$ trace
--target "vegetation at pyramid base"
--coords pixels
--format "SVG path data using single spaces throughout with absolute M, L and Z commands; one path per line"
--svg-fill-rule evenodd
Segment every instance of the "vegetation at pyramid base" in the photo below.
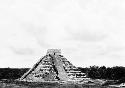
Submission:
M 117 80 L 124 81 L 125 83 L 125 67 L 119 66 L 110 67 L 100 66 L 102 67 L 96 66 L 91 66 L 89 67 L 84 68 L 80 67 L 79 68 L 81 71 L 86 73 L 89 78 L 96 79 L 102 79 L 113 80 Z
M 0 79 L 16 79 L 20 78 L 23 74 L 29 70 L 29 68 L 0 68 Z
M 84 68 L 80 67 L 78 69 L 87 74 L 87 77 L 94 79 L 100 79 L 115 80 L 119 80 L 119 82 L 125 82 L 125 67 L 117 66 L 113 67 L 109 67 L 101 66 L 102 67 L 96 66 L 91 66 L 89 67 Z M 0 79 L 15 79 L 20 78 L 23 74 L 29 70 L 29 68 L 0 68 Z

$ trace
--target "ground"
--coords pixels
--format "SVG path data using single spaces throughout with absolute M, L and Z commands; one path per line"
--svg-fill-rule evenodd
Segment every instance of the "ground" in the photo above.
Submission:
M 11 81 L 1 81 L 0 84 L 0 88 L 118 88 L 116 87 L 103 86 L 91 84 L 85 84 L 71 83 L 61 83 L 61 84 L 57 82 L 49 83 L 51 82 L 43 82 L 39 83 L 35 82 L 31 83 L 32 82 L 25 82 Z

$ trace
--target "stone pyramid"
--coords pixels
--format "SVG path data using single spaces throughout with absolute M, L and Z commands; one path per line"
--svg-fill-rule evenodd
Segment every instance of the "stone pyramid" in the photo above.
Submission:
M 83 73 L 80 71 L 68 61 L 65 57 L 61 55 L 61 50 L 59 49 L 49 49 L 47 52 L 47 53 L 44 57 L 40 58 L 40 60 L 32 67 L 34 68 L 32 68 L 21 77 L 20 80 L 25 81 L 39 82 L 46 81 L 64 81 L 75 80 L 79 78 L 85 77 L 85 73 Z

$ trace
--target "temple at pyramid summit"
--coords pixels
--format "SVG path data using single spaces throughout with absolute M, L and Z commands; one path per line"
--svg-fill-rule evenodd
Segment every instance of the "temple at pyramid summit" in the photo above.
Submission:
M 33 67 L 20 78 L 21 81 L 39 82 L 50 81 L 66 81 L 79 80 L 86 77 L 86 74 L 81 72 L 79 69 L 72 64 L 62 55 L 61 54 L 61 50 L 59 49 L 48 49 L 46 55 L 41 58 L 40 59 Z

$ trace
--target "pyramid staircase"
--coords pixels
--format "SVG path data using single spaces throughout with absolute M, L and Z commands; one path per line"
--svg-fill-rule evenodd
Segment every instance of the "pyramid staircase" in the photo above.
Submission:
M 44 57 L 40 58 L 40 60 L 27 72 L 19 79 L 22 81 L 27 81 L 36 82 L 51 81 L 65 81 L 78 80 L 82 78 L 86 77 L 85 73 L 83 73 L 80 71 L 68 61 L 65 57 L 61 55 L 61 50 L 59 49 L 49 49 L 47 52 L 47 53 Z

